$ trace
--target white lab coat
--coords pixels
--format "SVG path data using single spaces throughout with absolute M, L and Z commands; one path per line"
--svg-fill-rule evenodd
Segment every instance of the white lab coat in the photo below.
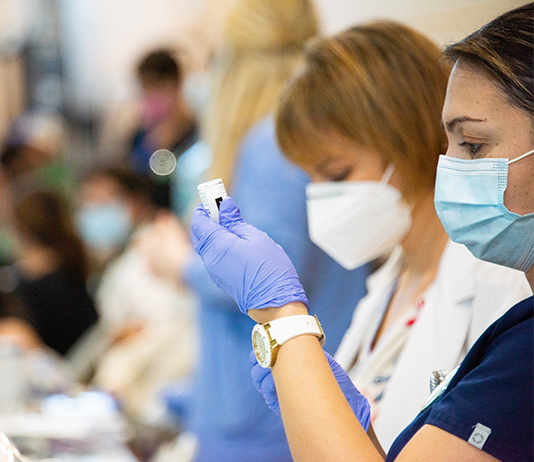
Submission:
M 449 241 L 442 256 L 437 277 L 426 292 L 425 305 L 401 353 L 380 405 L 380 413 L 372 425 L 386 453 L 399 433 L 415 418 L 429 394 L 429 381 L 432 370 L 441 369 L 451 371 L 459 364 L 469 349 L 484 330 L 517 302 L 531 295 L 531 290 L 523 273 L 476 259 L 464 246 Z M 368 295 L 360 301 L 354 313 L 353 320 L 336 353 L 336 359 L 349 373 L 355 357 L 361 346 L 363 334 L 366 330 L 377 328 L 376 310 L 383 311 L 398 278 L 402 256 L 400 249 L 396 249 L 384 265 L 367 279 Z

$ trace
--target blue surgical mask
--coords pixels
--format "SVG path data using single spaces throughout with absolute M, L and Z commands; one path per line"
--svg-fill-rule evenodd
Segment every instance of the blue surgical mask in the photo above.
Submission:
M 534 265 L 534 213 L 521 215 L 508 211 L 503 202 L 508 179 L 508 165 L 534 153 L 534 149 L 510 161 L 505 158 L 485 158 L 470 160 L 440 156 L 437 172 L 435 195 L 435 207 L 441 221 L 450 238 L 455 242 L 464 244 L 474 256 L 482 260 L 517 269 L 526 272 Z
M 94 250 L 104 250 L 106 251 L 117 250 L 125 244 L 131 230 L 131 221 L 129 212 L 127 206 L 119 201 L 114 201 L 95 205 L 88 205 L 83 207 L 80 211 L 77 217 L 77 227 L 82 238 L 88 247 Z

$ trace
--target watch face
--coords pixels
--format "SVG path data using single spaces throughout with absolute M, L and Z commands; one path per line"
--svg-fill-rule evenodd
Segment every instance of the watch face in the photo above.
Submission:
M 268 342 L 260 328 L 254 328 L 252 335 L 252 340 L 254 352 L 260 366 L 266 368 L 270 367 L 271 357 L 271 350 L 266 347 L 268 346 L 266 342 Z
M 253 333 L 252 338 L 253 347 L 256 357 L 260 360 L 264 360 L 266 354 L 265 345 L 261 333 L 257 330 L 256 329 Z

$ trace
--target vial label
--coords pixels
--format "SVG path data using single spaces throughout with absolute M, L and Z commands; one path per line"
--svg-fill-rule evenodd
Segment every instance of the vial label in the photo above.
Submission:
M 227 195 L 224 185 L 221 179 L 216 179 L 201 184 L 197 187 L 202 204 L 207 211 L 210 218 L 216 221 L 219 221 L 219 209 L 221 201 L 228 196 Z

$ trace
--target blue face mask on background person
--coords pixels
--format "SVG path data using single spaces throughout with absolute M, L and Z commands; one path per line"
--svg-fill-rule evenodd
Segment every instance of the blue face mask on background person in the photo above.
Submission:
M 510 161 L 505 158 L 485 158 L 472 160 L 452 158 L 441 154 L 438 165 L 435 192 L 435 207 L 439 217 L 449 237 L 455 242 L 464 244 L 474 256 L 482 260 L 517 269 L 524 272 L 529 270 L 534 263 L 534 213 L 521 215 L 508 211 L 503 202 L 508 179 L 508 165 L 534 153 L 534 149 Z
M 107 251 L 116 250 L 126 243 L 132 226 L 129 212 L 127 206 L 119 201 L 114 201 L 96 205 L 84 206 L 79 213 L 77 217 L 77 228 L 83 240 L 87 246 L 94 250 L 103 250 Z

